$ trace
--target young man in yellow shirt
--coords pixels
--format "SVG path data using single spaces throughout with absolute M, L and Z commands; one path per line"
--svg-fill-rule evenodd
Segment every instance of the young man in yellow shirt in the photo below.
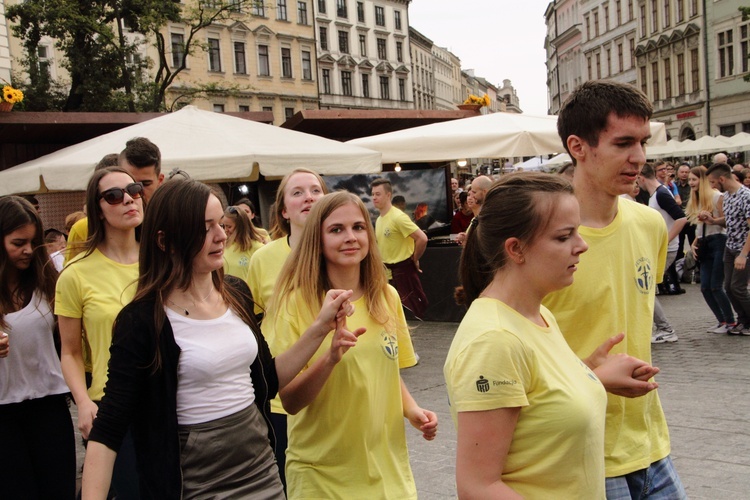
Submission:
M 583 358 L 611 335 L 624 332 L 625 340 L 613 348 L 612 353 L 624 352 L 651 364 L 651 335 L 656 283 L 663 275 L 667 251 L 667 230 L 665 222 L 656 211 L 620 197 L 631 192 L 645 160 L 645 145 L 650 136 L 651 103 L 641 92 L 630 86 L 608 81 L 589 81 L 578 88 L 564 104 L 558 119 L 559 134 L 576 167 L 573 183 L 580 205 L 581 219 L 580 233 L 590 248 L 581 258 L 573 285 L 548 296 L 543 303 L 553 312 L 568 344 L 579 357 Z M 657 498 L 684 499 L 686 494 L 670 458 L 670 440 L 665 417 L 656 390 L 644 394 L 624 390 L 609 394 L 605 434 L 605 473 L 608 499 Z
M 397 290 L 403 305 L 413 313 L 418 319 L 422 318 L 428 305 L 426 296 L 422 288 L 419 278 L 419 259 L 424 253 L 427 243 L 427 236 L 409 217 L 400 210 L 392 205 L 392 189 L 391 184 L 387 179 L 379 178 L 371 182 L 372 197 L 373 203 L 380 214 L 376 221 L 376 233 L 377 245 L 388 271 L 388 276 L 391 283 Z

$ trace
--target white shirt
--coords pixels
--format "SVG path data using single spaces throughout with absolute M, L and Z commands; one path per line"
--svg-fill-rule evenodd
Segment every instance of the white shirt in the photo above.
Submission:
M 250 366 L 258 355 L 258 345 L 252 330 L 230 309 L 218 318 L 207 320 L 198 320 L 182 316 L 168 308 L 164 309 L 171 324 L 176 342 L 181 349 L 178 366 L 177 409 L 178 425 L 191 425 L 215 420 L 235 413 L 246 408 L 254 402 L 254 390 L 250 375 Z
M 34 292 L 31 301 L 23 309 L 3 316 L 9 327 L 4 332 L 8 334 L 10 351 L 7 357 L 0 359 L 0 404 L 16 403 L 32 399 L 70 392 L 62 375 L 60 362 L 55 348 L 53 335 L 55 319 L 48 302 L 41 294 Z

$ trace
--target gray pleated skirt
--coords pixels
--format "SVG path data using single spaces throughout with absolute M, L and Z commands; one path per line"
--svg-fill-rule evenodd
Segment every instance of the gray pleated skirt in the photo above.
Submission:
M 183 476 L 183 499 L 264 499 L 273 500 L 285 498 L 273 452 L 270 445 L 267 426 L 256 405 L 252 403 L 248 408 L 223 418 L 199 424 L 179 426 L 179 435 L 181 447 L 181 465 Z

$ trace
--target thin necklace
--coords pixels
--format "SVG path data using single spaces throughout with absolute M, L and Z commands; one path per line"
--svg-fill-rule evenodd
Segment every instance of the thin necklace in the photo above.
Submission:
M 167 301 L 176 307 L 183 310 L 185 316 L 189 316 L 190 315 L 189 311 L 186 307 L 179 305 L 172 300 L 171 299 L 167 299 Z M 205 302 L 209 297 L 214 290 L 212 286 L 207 295 L 203 298 L 201 302 Z M 193 304 L 192 304 L 195 308 L 196 304 L 195 300 L 192 300 Z

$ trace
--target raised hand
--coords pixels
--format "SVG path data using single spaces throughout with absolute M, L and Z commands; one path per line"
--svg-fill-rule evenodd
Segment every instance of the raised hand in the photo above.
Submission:
M 336 320 L 336 329 L 331 344 L 331 359 L 334 363 L 338 363 L 350 348 L 355 346 L 359 336 L 366 332 L 366 328 L 359 328 L 352 332 L 348 330 L 346 322 L 346 314 L 341 318 Z

